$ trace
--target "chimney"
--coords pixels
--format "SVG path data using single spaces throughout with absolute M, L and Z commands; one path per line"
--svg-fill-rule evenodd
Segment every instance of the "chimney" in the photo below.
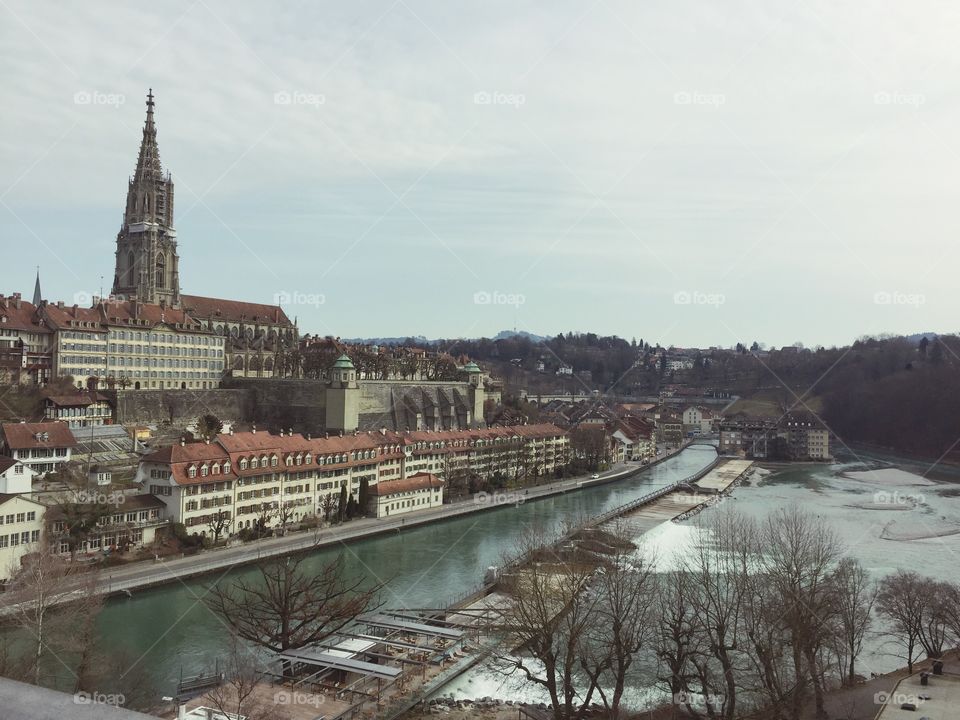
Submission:
M 256 434 L 257 430 L 255 422 L 252 426 L 252 434 Z
M 306 435 L 306 440 L 311 440 L 311 433 L 308 432 Z
M 288 435 L 291 436 L 293 435 L 293 430 L 292 428 L 288 428 Z
M 279 432 L 279 435 L 280 437 L 284 437 L 284 430 L 281 428 Z
M 232 425 L 229 431 L 229 435 L 232 436 L 234 435 L 234 431 L 232 427 Z
M 181 447 L 185 446 L 185 438 L 183 437 L 181 437 L 180 442 Z

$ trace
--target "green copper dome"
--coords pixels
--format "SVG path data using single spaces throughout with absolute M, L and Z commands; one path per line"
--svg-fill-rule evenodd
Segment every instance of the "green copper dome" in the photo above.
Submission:
M 463 371 L 471 374 L 478 373 L 482 372 L 479 366 L 474 362 L 472 361 L 466 365 L 462 369 Z
M 336 361 L 333 366 L 333 369 L 355 369 L 353 364 L 350 358 L 346 354 L 342 354 Z

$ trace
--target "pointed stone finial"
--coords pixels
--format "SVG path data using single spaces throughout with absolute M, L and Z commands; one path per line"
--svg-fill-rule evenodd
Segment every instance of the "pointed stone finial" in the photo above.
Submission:
M 147 101 L 146 103 L 149 114 L 152 114 L 154 105 L 155 105 L 154 101 L 154 97 L 152 92 L 152 88 L 149 88 L 148 91 Z

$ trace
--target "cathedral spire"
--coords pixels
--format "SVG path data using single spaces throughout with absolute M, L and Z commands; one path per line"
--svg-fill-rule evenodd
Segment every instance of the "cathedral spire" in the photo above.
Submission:
M 157 130 L 154 118 L 155 102 L 151 87 L 146 98 L 146 117 L 135 171 L 129 182 L 123 224 L 117 238 L 116 262 L 112 295 L 134 298 L 147 303 L 165 302 L 168 307 L 179 307 L 180 299 L 177 245 L 173 219 L 174 186 L 171 176 L 162 172 L 157 141 Z
M 35 286 L 33 294 L 33 306 L 38 307 L 41 303 L 42 299 L 42 295 L 41 291 L 39 273 L 39 266 L 37 266 L 37 270 L 36 277 Z
M 159 181 L 163 179 L 162 167 L 160 162 L 156 127 L 154 121 L 154 97 L 151 88 L 148 92 L 146 104 L 147 109 L 141 144 L 134 176 L 134 181 Z

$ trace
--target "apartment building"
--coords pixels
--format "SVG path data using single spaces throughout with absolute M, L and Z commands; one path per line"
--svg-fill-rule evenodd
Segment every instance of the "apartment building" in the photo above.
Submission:
M 24 555 L 37 550 L 43 532 L 44 506 L 26 496 L 17 494 L 0 494 L 0 579 L 7 579 L 16 574 Z
M 0 380 L 11 384 L 28 385 L 43 385 L 50 379 L 53 368 L 53 333 L 51 329 L 36 319 L 36 306 L 23 300 L 18 292 L 10 296 L 0 295 Z
M 61 303 L 40 305 L 39 315 L 56 333 L 54 348 L 54 375 L 71 375 L 81 388 L 91 377 L 100 382 L 138 389 L 202 389 L 218 387 L 225 363 L 224 339 L 180 309 L 139 302 L 98 299 L 92 308 L 69 307 Z
M 372 491 L 379 483 L 403 480 L 424 473 L 444 479 L 455 469 L 465 469 L 487 479 L 500 472 L 506 478 L 550 473 L 569 461 L 569 441 L 564 431 L 550 424 L 457 431 L 395 433 L 386 430 L 354 433 L 345 436 L 314 438 L 290 432 L 273 433 L 258 431 L 222 434 L 209 443 L 182 443 L 161 449 L 142 458 L 136 478 L 144 490 L 164 501 L 167 517 L 199 533 L 208 533 L 212 522 L 226 515 L 230 533 L 253 527 L 259 522 L 274 527 L 323 513 L 331 495 L 339 497 L 342 487 L 357 500 L 364 480 Z
M 369 509 L 372 515 L 378 518 L 391 516 L 442 505 L 443 488 L 444 482 L 431 473 L 417 473 L 405 479 L 381 481 L 370 489 Z
M 37 475 L 43 475 L 57 469 L 64 463 L 69 462 L 72 452 L 78 444 L 68 425 L 60 422 L 42 422 L 40 423 L 7 423 L 0 425 L 0 453 L 21 462 Z
M 64 395 L 50 396 L 45 399 L 45 420 L 64 422 L 72 429 L 100 426 L 112 423 L 113 411 L 106 397 L 94 391 L 80 391 Z

